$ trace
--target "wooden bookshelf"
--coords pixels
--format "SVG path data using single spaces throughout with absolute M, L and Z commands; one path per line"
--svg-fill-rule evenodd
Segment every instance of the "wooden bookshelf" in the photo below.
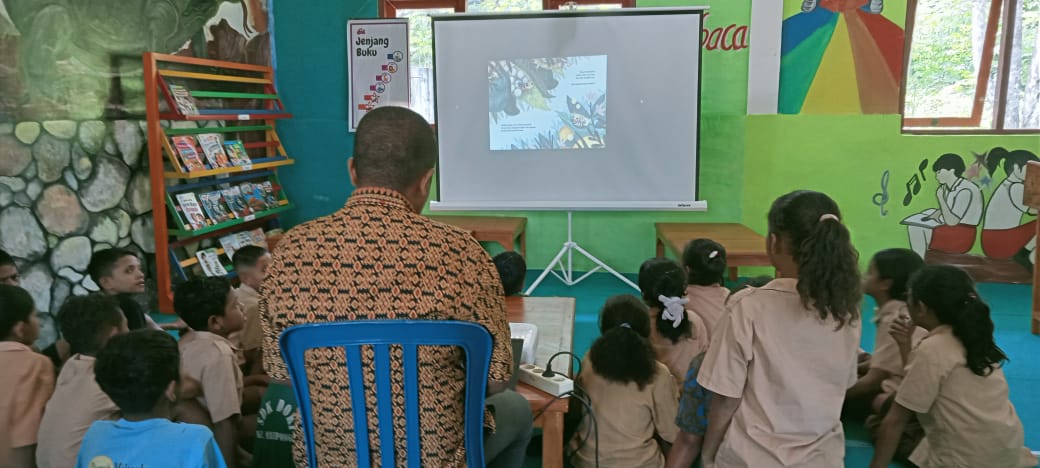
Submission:
M 270 67 L 148 52 L 143 55 L 149 158 L 155 237 L 157 286 L 160 312 L 173 313 L 172 286 L 174 281 L 186 279 L 199 260 L 182 252 L 203 242 L 214 242 L 217 238 L 257 228 L 278 228 L 278 216 L 293 207 L 278 179 L 278 169 L 294 164 L 295 160 L 288 156 L 276 132 L 275 121 L 293 117 L 285 109 L 274 86 L 274 72 Z M 194 230 L 186 223 L 175 197 L 177 193 L 211 191 L 244 182 L 258 183 L 269 182 L 273 191 L 272 198 L 265 198 L 267 209 L 233 217 L 222 222 L 207 219 L 207 225 Z M 228 167 L 213 167 L 208 164 L 202 169 L 188 170 L 171 142 L 171 137 L 185 135 L 196 136 L 202 134 L 220 134 L 222 141 L 241 140 L 252 163 Z M 183 85 L 198 105 L 197 113 L 182 114 L 170 89 L 171 84 Z M 236 276 L 225 260 L 222 264 L 230 277 Z M 224 249 L 215 244 L 218 256 L 227 257 Z

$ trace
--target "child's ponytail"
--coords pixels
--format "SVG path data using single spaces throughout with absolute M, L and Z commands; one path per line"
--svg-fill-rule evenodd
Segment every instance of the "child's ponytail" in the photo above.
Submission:
M 633 382 L 637 384 L 640 390 L 652 381 L 656 372 L 655 354 L 648 340 L 650 330 L 648 313 L 645 305 L 633 295 L 617 295 L 608 299 L 601 313 L 600 322 L 601 335 L 593 344 L 589 351 L 589 358 L 596 373 L 608 380 L 622 384 Z
M 974 287 L 974 283 L 966 272 L 956 267 L 945 265 L 924 267 L 911 281 L 911 307 L 917 307 L 919 303 L 928 306 L 940 322 L 951 326 L 954 334 L 966 349 L 966 365 L 975 375 L 986 376 L 1008 359 L 1005 353 L 996 345 L 993 334 L 994 326 L 990 314 L 990 308 L 978 295 Z
M 821 319 L 834 319 L 840 328 L 858 319 L 862 295 L 857 251 L 852 246 L 848 229 L 842 224 L 840 211 L 836 203 L 825 194 L 811 191 L 796 191 L 778 198 L 774 203 L 769 214 L 769 231 L 778 237 L 790 251 L 798 266 L 798 290 L 805 307 L 817 310 Z
M 651 258 L 642 264 L 639 271 L 638 282 L 643 299 L 647 306 L 652 307 L 658 310 L 654 318 L 657 332 L 674 343 L 685 337 L 693 337 L 695 332 L 686 316 L 684 305 L 687 285 L 686 274 L 682 267 L 672 260 L 665 258 Z

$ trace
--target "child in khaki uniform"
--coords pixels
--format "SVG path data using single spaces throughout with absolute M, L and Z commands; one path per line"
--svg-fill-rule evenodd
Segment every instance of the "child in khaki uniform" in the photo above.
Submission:
M 205 424 L 211 427 L 224 459 L 228 466 L 236 466 L 237 446 L 255 430 L 255 416 L 243 420 L 241 407 L 242 401 L 243 375 L 238 365 L 234 346 L 227 338 L 229 334 L 241 330 L 244 324 L 242 306 L 237 298 L 237 294 L 226 278 L 191 278 L 176 287 L 174 293 L 174 310 L 191 330 L 183 334 L 178 345 L 182 358 L 182 374 L 200 382 L 202 393 L 197 402 L 208 412 L 208 421 L 197 421 L 181 418 L 185 422 Z
M 83 437 L 93 422 L 101 420 L 117 420 L 120 416 L 119 409 L 97 384 L 94 371 L 95 357 L 111 337 L 128 331 L 127 321 L 113 296 L 96 293 L 91 295 L 70 297 L 59 311 L 59 325 L 72 354 L 60 371 L 54 393 L 47 405 L 39 432 L 39 444 L 37 448 L 37 460 L 40 468 L 60 468 L 74 466 Z
M 39 336 L 39 322 L 32 298 L 29 293 L 19 287 L 0 283 L 0 367 L 5 375 L 0 384 L 0 447 L 0 467 L 35 467 L 35 450 L 37 442 L 37 434 L 46 402 L 54 388 L 54 373 L 53 366 L 47 357 L 34 352 L 30 347 Z
M 861 296 L 857 257 L 835 201 L 820 192 L 796 191 L 776 199 L 768 215 L 769 232 L 767 250 L 779 277 L 761 288 L 741 290 L 730 299 L 729 313 L 724 317 L 706 355 L 698 379 L 702 386 L 712 392 L 707 431 L 703 446 L 703 459 L 707 467 L 843 467 L 845 446 L 840 416 L 845 391 L 855 382 L 860 329 L 858 321 Z
M 608 299 L 601 313 L 600 324 L 601 336 L 593 344 L 582 363 L 582 370 L 575 382 L 587 392 L 596 420 L 595 428 L 588 417 L 582 419 L 582 423 L 570 442 L 573 465 L 578 468 L 601 467 L 606 468 L 663 467 L 665 460 L 658 439 L 669 444 L 674 441 L 677 431 L 674 422 L 678 398 L 675 386 L 666 366 L 656 361 L 652 348 L 647 340 L 650 333 L 650 323 L 646 308 L 635 296 L 619 295 Z
M 1008 385 L 1000 365 L 1008 358 L 995 343 L 989 307 L 980 299 L 970 276 L 959 268 L 944 265 L 924 267 L 910 282 L 909 311 L 913 323 L 928 330 L 928 335 L 911 351 L 911 324 L 898 322 L 892 326 L 902 354 L 909 355 L 909 363 L 895 399 L 884 418 L 871 468 L 887 467 L 892 458 L 906 423 L 916 413 L 926 436 L 912 453 L 910 461 L 921 468 L 1016 468 L 1037 466 L 1038 460 L 1024 445 L 1023 427 L 1008 397 Z
M 725 287 L 724 278 L 727 268 L 726 252 L 724 247 L 711 239 L 695 239 L 688 243 L 683 252 L 683 263 L 687 273 L 689 285 L 686 290 L 686 296 L 689 301 L 686 308 L 697 314 L 705 324 L 709 339 L 725 313 L 727 300 L 731 291 Z
M 708 349 L 708 337 L 705 324 L 698 315 L 685 309 L 686 275 L 681 266 L 672 260 L 664 258 L 652 258 L 642 264 L 639 271 L 638 280 L 643 300 L 647 306 L 651 325 L 650 342 L 654 350 L 656 359 L 667 366 L 677 389 L 681 387 L 683 379 L 692 361 Z

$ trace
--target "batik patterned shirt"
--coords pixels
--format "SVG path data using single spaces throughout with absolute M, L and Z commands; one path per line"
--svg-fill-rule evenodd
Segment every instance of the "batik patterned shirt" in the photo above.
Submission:
M 512 371 L 511 344 L 502 287 L 491 259 L 469 233 L 416 214 L 402 194 L 386 189 L 358 188 L 340 211 L 298 226 L 288 232 L 275 249 L 270 274 L 263 284 L 260 312 L 264 330 L 264 363 L 272 379 L 289 379 L 278 345 L 278 337 L 284 329 L 298 324 L 352 320 L 386 319 L 455 320 L 476 322 L 488 328 L 494 340 L 489 376 L 490 381 L 508 381 Z M 464 466 L 464 357 L 461 349 L 450 347 L 419 347 L 419 381 L 420 439 L 423 466 Z M 319 466 L 357 466 L 347 370 L 342 349 L 315 349 L 306 354 Z M 396 466 L 405 466 L 407 452 L 404 422 L 404 399 L 400 347 L 391 348 Z M 377 418 L 375 393 L 367 391 L 367 413 L 373 466 L 393 466 L 379 459 L 378 424 Z M 374 388 L 373 351 L 364 348 L 365 383 L 369 389 Z M 297 461 L 303 461 L 303 440 L 297 421 L 295 439 Z M 485 424 L 492 430 L 494 421 L 485 413 Z

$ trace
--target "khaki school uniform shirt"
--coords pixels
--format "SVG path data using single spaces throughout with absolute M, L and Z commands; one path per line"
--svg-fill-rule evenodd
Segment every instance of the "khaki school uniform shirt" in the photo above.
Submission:
M 703 321 L 707 329 L 708 337 L 712 336 L 714 330 L 718 327 L 721 320 L 726 311 L 726 302 L 730 294 L 730 290 L 724 287 L 716 285 L 712 286 L 688 285 L 686 297 L 689 301 L 686 308 L 695 312 Z
M 488 380 L 503 382 L 510 380 L 513 365 L 510 334 L 501 282 L 491 258 L 470 233 L 417 214 L 402 194 L 385 188 L 356 188 L 342 210 L 297 226 L 287 232 L 274 251 L 268 278 L 264 281 L 260 310 L 264 328 L 264 366 L 272 379 L 288 379 L 288 372 L 277 343 L 281 332 L 292 325 L 347 320 L 457 320 L 477 323 L 487 328 L 494 340 Z M 458 347 L 419 347 L 418 352 L 421 465 L 435 467 L 466 466 L 463 446 L 464 358 Z M 318 465 L 323 466 L 357 466 L 349 386 L 344 351 L 332 348 L 309 350 L 306 356 L 314 418 Z M 378 436 L 379 421 L 375 393 L 369 391 L 366 398 L 373 466 L 393 466 L 395 461 L 382 460 Z M 402 357 L 393 352 L 391 362 L 395 414 L 404 411 Z M 305 465 L 303 440 L 298 421 L 295 425 L 294 449 L 299 467 Z M 406 437 L 396 437 L 396 466 L 407 466 Z M 366 347 L 363 367 L 367 379 L 374 378 L 373 351 Z M 397 434 L 405 434 L 404 417 L 391 421 Z M 494 421 L 485 411 L 485 425 L 493 429 Z
M 1008 386 L 1002 369 L 996 369 L 986 377 L 975 375 L 966 365 L 965 348 L 949 326 L 944 325 L 933 329 L 912 353 L 906 374 L 896 396 L 896 403 L 916 413 L 926 435 L 909 459 L 921 468 L 1012 468 L 1036 466 L 1037 461 L 1024 446 L 1024 434 L 1023 427 L 1008 396 Z
M 657 435 L 666 442 L 673 443 L 678 432 L 675 420 L 678 409 L 678 394 L 666 367 L 660 362 L 656 362 L 656 372 L 652 381 L 641 389 L 634 383 L 621 384 L 607 380 L 597 373 L 588 357 L 583 360 L 581 373 L 577 380 L 589 397 L 595 416 L 598 429 L 599 466 L 603 468 L 664 467 L 665 458 L 653 436 Z M 595 468 L 597 440 L 590 418 L 585 418 L 570 443 L 571 449 L 577 449 L 571 460 L 577 468 Z
M 712 392 L 731 398 L 742 398 L 717 454 L 715 467 L 843 467 L 844 437 L 839 418 L 846 390 L 855 383 L 860 329 L 858 321 L 837 329 L 834 321 L 820 319 L 817 311 L 803 308 L 797 289 L 797 279 L 782 278 L 774 280 L 762 288 L 749 288 L 734 295 L 726 315 L 712 340 L 699 374 L 698 382 Z
M 243 375 L 237 364 L 235 350 L 229 340 L 213 333 L 193 330 L 183 335 L 178 343 L 182 361 L 182 373 L 200 382 L 203 394 L 198 398 L 199 403 L 207 409 L 214 424 L 240 413 L 243 383 Z
M 48 401 L 42 422 L 39 428 L 39 442 L 36 453 L 39 468 L 62 468 L 74 466 L 83 437 L 93 422 L 100 420 L 117 420 L 121 415 L 119 408 L 100 388 L 96 381 L 94 372 L 95 358 L 76 353 L 63 366 L 59 374 L 53 396 Z
M 687 310 L 685 319 L 690 321 L 691 327 L 691 336 L 682 338 L 673 343 L 670 339 L 661 335 L 657 329 L 657 316 L 651 317 L 651 331 L 650 340 L 658 361 L 665 364 L 675 383 L 677 391 L 681 387 L 692 360 L 699 355 L 707 351 L 709 343 L 708 335 L 705 329 L 705 324 L 697 314 Z
M 882 392 L 887 393 L 894 393 L 902 382 L 905 366 L 898 345 L 895 340 L 890 334 L 892 323 L 904 317 L 909 317 L 907 305 L 903 300 L 890 300 L 875 311 L 874 322 L 876 326 L 876 330 L 873 353 L 870 360 L 870 368 L 883 370 L 891 375 L 882 382 Z M 926 330 L 920 327 L 915 327 L 911 337 L 911 350 L 928 334 Z
M 3 369 L 4 376 L 0 384 L 0 460 L 8 460 L 12 449 L 33 445 L 37 443 L 37 435 L 46 402 L 54 387 L 54 368 L 50 360 L 46 356 L 34 352 L 29 346 L 14 341 L 0 341 L 0 369 Z
M 259 292 L 247 285 L 243 284 L 237 288 L 237 295 L 238 299 L 243 306 L 245 319 L 245 324 L 242 330 L 231 334 L 238 340 L 232 339 L 232 343 L 240 349 L 244 351 L 258 349 L 262 346 L 263 332 L 261 321 L 259 315 L 259 303 L 260 297 Z

